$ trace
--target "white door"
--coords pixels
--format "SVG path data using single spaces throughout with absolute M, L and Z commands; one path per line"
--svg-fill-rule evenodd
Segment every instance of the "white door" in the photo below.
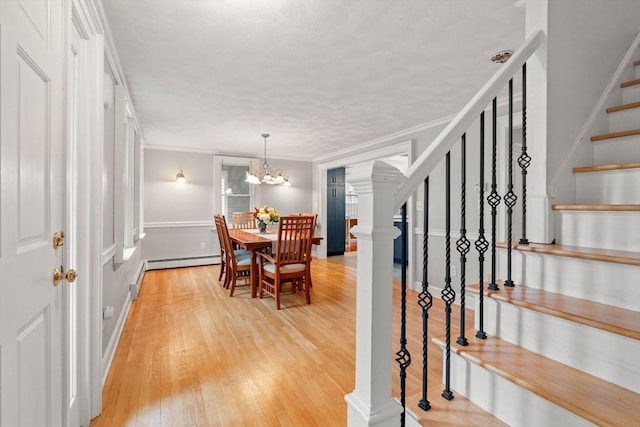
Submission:
M 62 422 L 63 402 L 62 396 L 62 318 L 64 281 L 57 287 L 51 282 L 54 268 L 68 268 L 63 263 L 63 248 L 53 249 L 52 233 L 64 230 L 64 143 L 62 37 L 62 17 L 60 1 L 13 0 L 0 2 L 0 312 L 0 426 L 5 427 L 59 426 Z

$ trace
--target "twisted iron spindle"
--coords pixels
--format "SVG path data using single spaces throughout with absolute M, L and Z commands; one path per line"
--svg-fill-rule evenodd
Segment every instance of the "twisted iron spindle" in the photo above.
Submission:
M 527 127 L 526 104 L 527 95 L 526 86 L 526 63 L 524 63 L 522 67 L 522 152 L 518 159 L 518 163 L 521 169 L 522 179 L 522 236 L 519 241 L 520 244 L 530 244 L 526 236 L 526 216 L 527 210 L 526 206 L 527 194 L 526 185 L 527 169 L 530 165 L 531 161 L 531 157 L 527 153 L 527 142 L 526 135 Z
M 448 152 L 445 159 L 446 171 L 445 207 L 446 211 L 445 250 L 445 286 L 441 292 L 443 301 L 445 302 L 445 329 L 446 333 L 445 342 L 445 388 L 441 395 L 448 400 L 452 400 L 454 396 L 450 388 L 451 364 L 451 306 L 455 299 L 455 292 L 451 286 L 451 276 L 450 271 L 451 267 L 450 242 L 450 234 L 451 228 L 450 219 L 451 215 L 450 202 L 450 152 Z
M 513 77 L 509 82 L 509 114 L 508 118 L 509 122 L 508 151 L 508 180 L 507 193 L 504 198 L 505 205 L 507 206 L 507 278 L 504 283 L 505 286 L 514 287 L 515 285 L 512 279 L 512 236 L 513 214 L 513 208 L 516 203 L 517 197 L 513 191 Z
M 461 202 L 460 206 L 461 214 L 461 220 L 460 237 L 456 243 L 457 250 L 460 254 L 460 335 L 457 340 L 457 344 L 464 346 L 468 346 L 468 341 L 465 335 L 465 328 L 466 318 L 465 314 L 466 272 L 466 256 L 470 248 L 470 242 L 466 236 L 466 132 L 461 139 Z
M 484 327 L 484 284 L 483 280 L 484 270 L 484 254 L 488 248 L 488 243 L 484 235 L 484 164 L 485 130 L 485 114 L 483 110 L 480 117 L 480 140 L 479 167 L 480 171 L 479 182 L 479 236 L 475 243 L 475 247 L 479 255 L 479 299 L 478 303 L 479 309 L 478 315 L 479 319 L 479 328 L 476 332 L 476 337 L 482 339 L 486 339 L 487 337 Z
M 405 426 L 406 408 L 406 371 L 411 362 L 411 358 L 410 353 L 407 348 L 406 329 L 406 307 L 407 285 L 407 262 L 408 240 L 406 225 L 407 220 L 406 202 L 401 209 L 402 226 L 401 224 L 402 235 L 401 239 L 402 243 L 401 260 L 402 264 L 401 275 L 401 314 L 400 337 L 400 349 L 396 354 L 396 362 L 398 363 L 400 371 L 400 403 L 402 407 L 401 418 L 401 426 Z
M 422 337 L 423 353 L 422 390 L 422 397 L 418 404 L 419 407 L 425 411 L 431 408 L 430 403 L 427 399 L 428 373 L 428 323 L 429 311 L 433 303 L 432 296 L 428 290 L 428 246 L 429 192 L 429 176 L 424 180 L 424 200 L 423 204 L 424 208 L 424 212 L 423 257 L 423 274 L 422 289 L 418 297 L 418 303 L 422 310 L 422 325 L 423 333 Z
M 497 98 L 494 97 L 492 104 L 492 177 L 491 192 L 487 199 L 489 206 L 491 206 L 491 262 L 491 279 L 488 288 L 490 290 L 497 291 L 499 288 L 496 282 L 496 235 L 497 207 L 500 203 L 501 199 L 497 192 L 497 185 L 496 181 L 497 173 Z

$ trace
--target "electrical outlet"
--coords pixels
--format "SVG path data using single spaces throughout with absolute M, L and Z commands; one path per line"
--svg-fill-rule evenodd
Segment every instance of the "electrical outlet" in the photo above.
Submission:
M 451 277 L 456 277 L 457 273 L 457 269 L 455 265 L 451 265 L 450 269 L 451 275 Z
M 206 242 L 202 242 L 200 243 L 200 247 L 203 251 L 204 250 L 206 246 L 205 243 Z

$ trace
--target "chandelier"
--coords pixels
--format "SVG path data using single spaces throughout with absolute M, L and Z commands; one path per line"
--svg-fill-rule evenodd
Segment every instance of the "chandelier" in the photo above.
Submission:
M 249 166 L 249 169 L 246 173 L 246 177 L 245 182 L 252 184 L 259 184 L 263 183 L 273 185 L 278 185 L 291 186 L 288 176 L 284 175 L 283 171 L 272 167 L 267 163 L 266 140 L 270 135 L 268 134 L 262 134 L 264 141 L 264 158 L 262 164 L 251 162 Z

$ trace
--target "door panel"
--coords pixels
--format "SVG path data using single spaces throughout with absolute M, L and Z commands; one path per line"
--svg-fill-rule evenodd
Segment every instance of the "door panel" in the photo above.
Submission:
M 52 286 L 53 268 L 62 266 L 62 250 L 53 248 L 51 237 L 54 232 L 62 230 L 63 169 L 62 70 L 61 40 L 62 31 L 60 2 L 22 1 L 0 1 L 0 306 L 0 423 L 2 427 L 60 426 L 62 410 L 60 393 L 62 389 L 61 376 L 62 307 L 61 288 Z

